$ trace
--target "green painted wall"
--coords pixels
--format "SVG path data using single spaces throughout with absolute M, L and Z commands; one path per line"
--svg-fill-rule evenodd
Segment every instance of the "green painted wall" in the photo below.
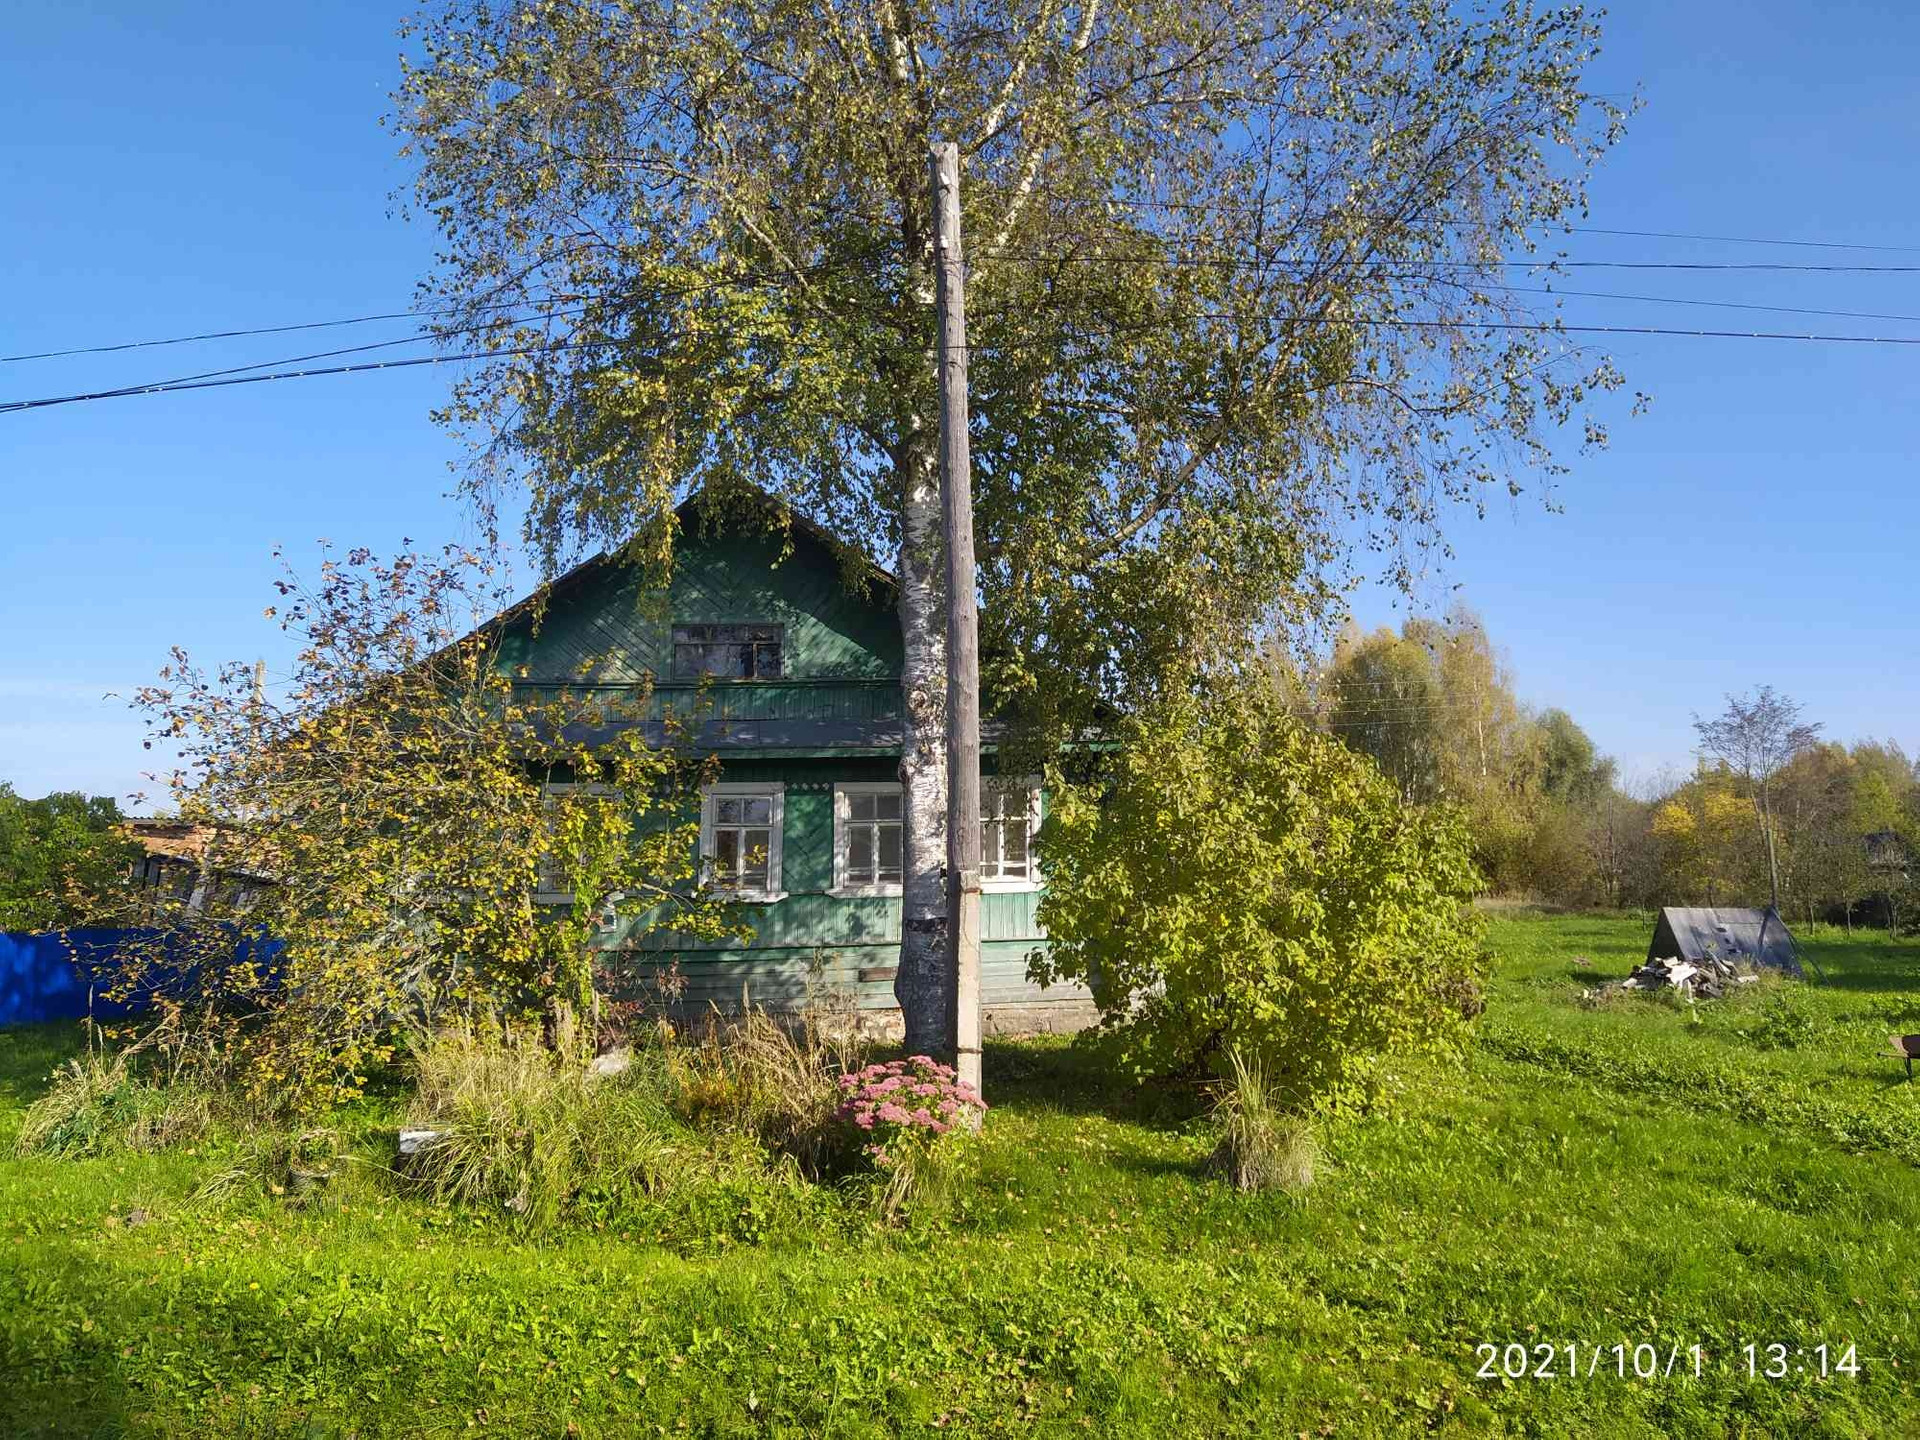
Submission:
M 660 934 L 633 940 L 622 930 L 609 937 L 609 946 L 627 955 L 640 973 L 676 960 L 687 983 L 687 1003 L 737 1005 L 745 982 L 756 1002 L 775 1006 L 803 998 L 809 981 L 855 992 L 864 1008 L 892 1008 L 892 978 L 900 937 L 900 901 L 892 897 L 837 897 L 826 893 L 832 885 L 832 786 L 836 782 L 894 779 L 893 760 L 855 755 L 845 759 L 740 761 L 726 767 L 722 778 L 731 781 L 778 781 L 785 786 L 782 879 L 787 899 L 749 911 L 756 932 L 750 944 L 701 942 Z M 1039 891 L 988 892 L 982 896 L 982 1002 L 992 1005 L 1078 997 L 1082 992 L 1042 991 L 1025 980 L 1027 955 L 1046 940 L 1035 916 Z
M 797 529 L 784 556 L 779 538 L 763 534 L 683 534 L 678 544 L 666 602 L 648 588 L 642 568 L 616 559 L 587 567 L 555 590 L 543 618 L 511 621 L 502 637 L 502 661 L 532 682 L 630 684 L 652 675 L 663 684 L 670 680 L 672 624 L 753 622 L 784 624 L 783 679 L 797 684 L 719 686 L 718 690 L 738 690 L 746 704 L 795 703 L 793 697 L 822 681 L 882 682 L 882 693 L 896 692 L 903 651 L 889 596 L 876 587 L 863 596 L 848 591 L 837 560 L 822 542 Z M 855 686 L 851 694 L 865 697 L 874 687 Z
M 716 535 L 692 526 L 680 536 L 667 596 L 649 593 L 643 569 L 617 560 L 591 565 L 556 586 L 543 616 L 512 619 L 502 628 L 502 663 L 529 683 L 617 690 L 655 677 L 651 713 L 700 707 L 718 719 L 881 720 L 898 716 L 901 645 L 890 593 L 879 587 L 862 596 L 847 590 L 837 558 L 825 543 L 796 528 L 785 554 L 780 538 L 757 533 Z M 775 1006 L 799 1000 L 811 982 L 855 992 L 864 1008 L 890 1008 L 900 932 L 899 899 L 832 897 L 832 784 L 897 779 L 897 757 L 867 752 L 802 759 L 728 755 L 721 777 L 725 781 L 780 781 L 785 787 L 782 881 L 789 898 L 753 912 L 756 936 L 748 946 L 692 943 L 660 935 L 634 941 L 624 927 L 607 939 L 640 973 L 676 960 L 688 982 L 687 1004 L 738 1004 L 744 983 L 755 1001 Z M 702 690 L 670 680 L 671 628 L 675 623 L 779 623 L 786 627 L 781 681 L 716 682 Z M 1027 955 L 1045 939 L 1034 917 L 1037 893 L 1009 892 L 983 895 L 982 999 L 990 1005 L 1076 996 L 1038 990 L 1025 980 Z

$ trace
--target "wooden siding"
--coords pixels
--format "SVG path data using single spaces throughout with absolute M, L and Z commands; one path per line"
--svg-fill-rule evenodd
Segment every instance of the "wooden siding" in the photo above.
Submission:
M 897 622 L 883 594 L 849 592 L 837 561 L 821 542 L 797 530 L 785 555 L 777 538 L 764 534 L 682 535 L 665 598 L 649 589 L 643 567 L 614 559 L 586 568 L 555 593 L 537 624 L 529 617 L 509 623 L 502 638 L 502 662 L 532 683 L 596 683 L 623 687 L 653 677 L 665 685 L 671 678 L 671 628 L 675 623 L 778 623 L 785 627 L 782 681 L 718 683 L 713 690 L 731 693 L 726 703 L 754 706 L 872 705 L 875 692 L 896 691 L 903 656 Z M 805 681 L 881 682 L 851 685 L 845 695 L 835 695 Z M 814 718 L 810 708 L 796 717 L 778 709 L 752 718 Z

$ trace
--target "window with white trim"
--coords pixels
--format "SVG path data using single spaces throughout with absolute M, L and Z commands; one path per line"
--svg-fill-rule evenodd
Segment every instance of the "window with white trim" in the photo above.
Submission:
M 783 898 L 781 867 L 784 808 L 784 786 L 776 783 L 719 783 L 703 791 L 701 837 L 704 879 L 711 885 L 745 899 L 772 900 Z
M 834 791 L 834 836 L 835 894 L 899 894 L 902 886 L 903 865 L 902 795 L 898 782 L 850 783 L 836 784 Z
M 982 781 L 981 881 L 984 888 L 1016 889 L 1036 887 L 1040 878 L 1033 850 L 1033 837 L 1040 823 L 1039 789 L 1035 786 Z

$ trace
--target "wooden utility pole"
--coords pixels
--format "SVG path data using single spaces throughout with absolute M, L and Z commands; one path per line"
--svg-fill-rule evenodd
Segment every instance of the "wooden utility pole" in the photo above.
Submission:
M 976 588 L 970 462 L 966 327 L 957 145 L 935 144 L 931 158 L 935 208 L 936 303 L 938 312 L 942 505 L 947 566 L 948 940 L 954 971 L 956 1066 L 960 1080 L 977 1088 L 981 1086 L 980 989 L 979 964 L 981 840 L 980 743 Z

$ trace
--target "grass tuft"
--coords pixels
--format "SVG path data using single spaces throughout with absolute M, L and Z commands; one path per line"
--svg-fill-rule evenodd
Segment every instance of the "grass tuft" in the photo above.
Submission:
M 135 1074 L 125 1054 L 109 1057 L 91 1052 L 68 1061 L 54 1073 L 49 1090 L 27 1109 L 14 1145 L 17 1155 L 97 1156 L 111 1153 L 156 1151 L 202 1139 L 213 1126 L 213 1105 L 207 1092 L 187 1082 L 157 1085 Z
M 440 1035 L 422 1045 L 413 1059 L 418 1089 L 408 1113 L 411 1124 L 441 1132 L 438 1139 L 412 1159 L 411 1174 L 416 1184 L 441 1202 L 473 1205 L 514 1215 L 529 1229 L 549 1229 L 582 1203 L 634 1201 L 659 1196 L 681 1180 L 712 1169 L 665 1103 L 658 1067 L 639 1064 L 620 1076 L 597 1078 L 534 1047 L 509 1048 L 458 1033 Z
M 1298 1197 L 1312 1187 L 1320 1157 L 1317 1136 L 1309 1118 L 1282 1110 L 1260 1064 L 1234 1050 L 1229 1056 L 1231 1075 L 1215 1105 L 1212 1118 L 1219 1137 L 1207 1166 L 1244 1194 L 1277 1190 Z

